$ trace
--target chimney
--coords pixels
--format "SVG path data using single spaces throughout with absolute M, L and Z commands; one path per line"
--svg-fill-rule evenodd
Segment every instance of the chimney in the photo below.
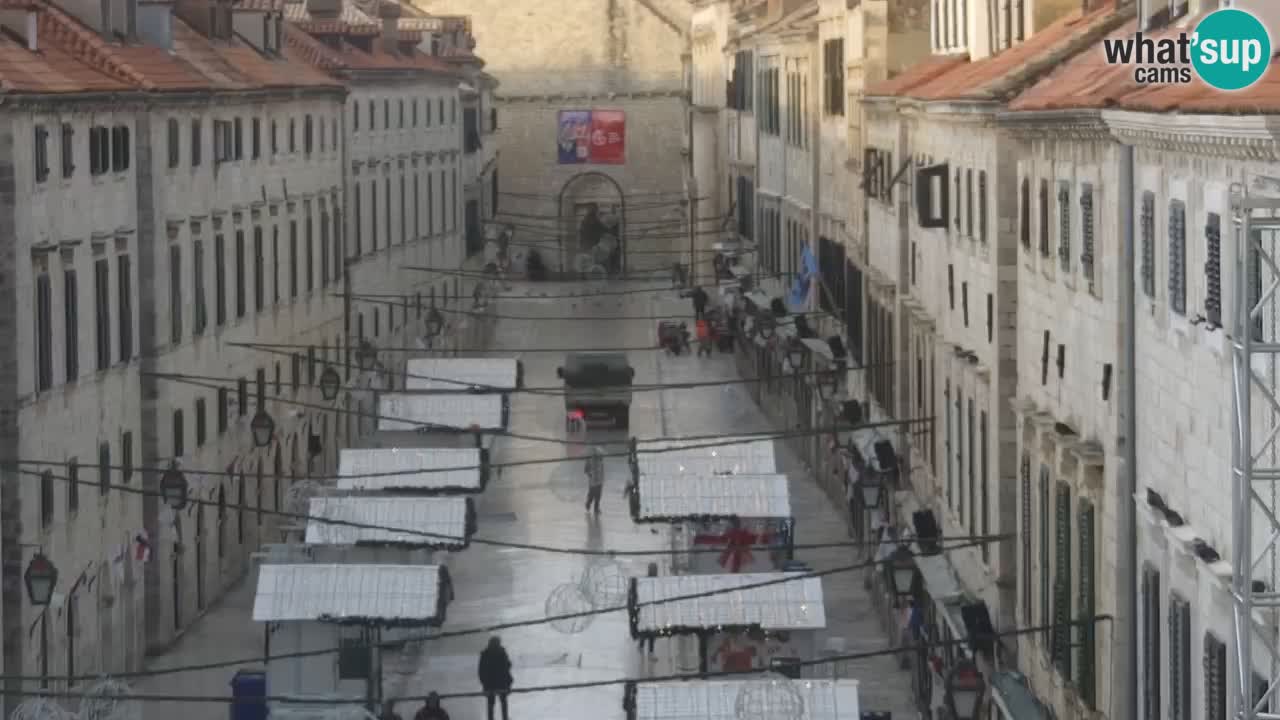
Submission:
M 378 7 L 378 16 L 381 20 L 382 26 L 381 38 L 385 51 L 392 54 L 398 54 L 399 48 L 399 37 L 398 20 L 401 15 L 401 8 L 398 2 L 383 0 Z
M 137 4 L 135 12 L 136 32 L 139 39 L 148 46 L 169 50 L 173 49 L 173 17 L 175 10 L 173 3 L 165 2 L 144 1 Z
M 343 7 L 342 0 L 305 0 L 307 12 L 312 18 L 317 20 L 326 19 L 336 19 L 341 15 Z

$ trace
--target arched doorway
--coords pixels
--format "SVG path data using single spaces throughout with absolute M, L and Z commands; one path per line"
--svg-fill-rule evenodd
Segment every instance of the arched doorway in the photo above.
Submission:
M 620 251 L 618 272 L 626 272 L 626 199 L 621 187 L 615 179 L 604 173 L 596 170 L 575 174 L 562 187 L 558 200 L 559 210 L 561 270 L 571 272 L 583 270 L 576 265 L 578 256 L 591 248 L 582 246 L 579 235 L 579 229 L 588 213 L 595 209 L 606 225 L 612 227 L 616 222 L 616 235 Z

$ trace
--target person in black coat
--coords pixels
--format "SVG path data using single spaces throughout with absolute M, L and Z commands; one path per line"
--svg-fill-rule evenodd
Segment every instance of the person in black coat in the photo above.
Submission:
M 691 294 L 691 298 L 695 314 L 695 319 L 703 319 L 705 314 L 706 307 L 709 299 L 707 294 L 700 286 L 694 288 Z
M 490 638 L 488 645 L 480 654 L 478 669 L 479 679 L 487 700 L 487 720 L 493 720 L 495 701 L 500 699 L 503 720 L 509 720 L 508 709 L 508 695 L 513 684 L 513 678 L 511 672 L 512 663 L 499 638 L 495 636 Z

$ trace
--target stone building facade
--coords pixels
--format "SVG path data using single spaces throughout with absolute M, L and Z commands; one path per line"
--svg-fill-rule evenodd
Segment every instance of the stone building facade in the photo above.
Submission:
M 271 511 L 283 509 L 290 482 L 334 466 L 338 448 L 357 431 L 340 400 L 326 413 L 315 385 L 325 365 L 348 370 L 360 336 L 400 348 L 421 335 L 421 315 L 432 299 L 458 307 L 470 286 L 403 269 L 409 264 L 459 269 L 465 260 L 463 187 L 489 181 L 465 176 L 462 81 L 491 93 L 468 41 L 444 23 L 418 30 L 397 27 L 398 5 L 374 7 L 375 19 L 353 4 L 183 2 L 139 5 L 106 16 L 98 3 L 29 6 L 0 20 L 25 43 L 6 43 L 8 97 L 3 113 L 11 181 L 7 202 L 14 276 L 5 317 L 16 339 L 4 373 L 11 415 L 3 434 L 9 456 L 24 461 L 4 473 L 1 548 L 6 576 L 3 612 L 5 668 L 16 678 L 88 677 L 138 668 L 145 654 L 165 648 L 250 567 L 251 554 L 275 538 Z M 31 607 L 22 593 L 21 572 L 35 551 L 45 553 L 59 569 L 58 593 L 48 608 Z M 153 495 L 163 469 L 177 465 L 189 479 L 191 503 L 175 512 Z M 382 177 L 376 223 L 370 196 L 358 216 L 354 189 L 371 167 Z M 259 408 L 271 415 L 276 427 L 267 447 L 255 447 L 248 425 Z M 351 301 L 354 292 L 391 294 L 396 301 L 363 307 Z M 66 680 L 13 680 L 11 686 L 63 688 Z M 450 48 L 457 42 L 467 49 L 433 59 L 417 47 Z M 326 28 L 350 42 L 324 44 Z

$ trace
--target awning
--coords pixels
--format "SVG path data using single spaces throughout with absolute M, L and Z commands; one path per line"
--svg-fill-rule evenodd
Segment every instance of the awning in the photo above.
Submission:
M 991 694 L 1002 715 L 1002 720 L 1047 720 L 1051 717 L 1043 704 L 1036 698 L 1027 685 L 1025 678 L 1019 673 L 1008 671 L 1002 671 L 994 674 L 991 680 Z

